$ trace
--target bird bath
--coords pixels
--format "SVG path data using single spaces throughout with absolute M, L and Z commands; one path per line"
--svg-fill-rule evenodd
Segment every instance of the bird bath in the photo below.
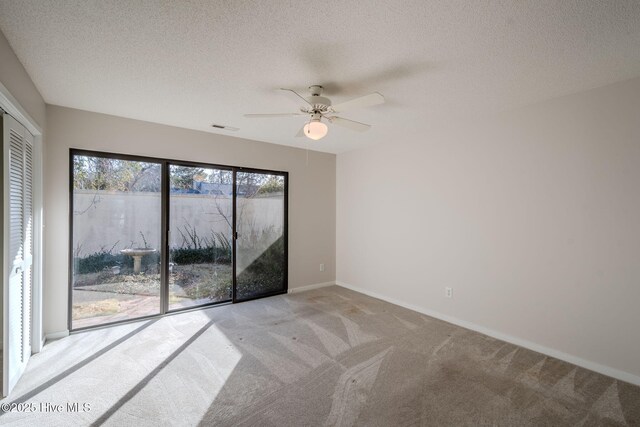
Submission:
M 141 271 L 141 263 L 142 257 L 156 252 L 156 249 L 148 248 L 132 248 L 128 249 L 124 249 L 119 252 L 125 255 L 132 256 L 134 260 L 134 274 L 139 274 Z

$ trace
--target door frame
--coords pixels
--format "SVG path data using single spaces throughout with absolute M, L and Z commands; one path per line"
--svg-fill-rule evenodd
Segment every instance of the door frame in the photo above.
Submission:
M 289 265 L 288 254 L 288 201 L 289 171 L 283 171 L 226 165 L 178 159 L 173 159 L 91 150 L 79 148 L 69 148 L 69 199 L 68 282 L 68 329 L 71 333 L 152 319 L 205 308 L 249 301 L 261 298 L 288 293 L 288 269 Z M 151 315 L 79 328 L 72 328 L 73 278 L 73 159 L 75 155 L 109 158 L 123 160 L 146 162 L 159 164 L 161 168 L 161 218 L 160 222 L 161 244 L 163 251 L 160 255 L 162 262 L 160 277 L 160 300 L 159 313 Z M 232 186 L 233 190 L 232 199 L 232 281 L 232 296 L 231 300 L 219 302 L 213 302 L 180 309 L 168 310 L 169 252 L 170 194 L 169 169 L 170 165 L 199 167 L 232 171 Z M 236 299 L 236 190 L 236 172 L 251 172 L 284 176 L 284 231 L 283 235 L 284 243 L 284 285 L 283 290 L 264 294 L 254 297 L 240 300 Z
M 27 129 L 34 136 L 33 153 L 34 157 L 33 172 L 33 255 L 32 274 L 31 345 L 32 353 L 39 353 L 44 345 L 45 337 L 43 333 L 43 286 L 44 244 L 43 191 L 43 131 L 41 126 L 34 120 L 11 94 L 7 88 L 0 82 L 0 108 L 10 115 Z M 6 279 L 3 272 L 3 292 Z M 6 310 L 3 306 L 3 316 Z M 3 298 L 3 305 L 7 303 Z

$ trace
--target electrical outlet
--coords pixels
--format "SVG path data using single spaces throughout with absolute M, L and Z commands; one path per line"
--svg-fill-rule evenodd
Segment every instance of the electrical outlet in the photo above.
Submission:
M 445 287 L 445 296 L 448 298 L 452 298 L 453 294 L 453 289 L 450 287 Z
M 325 270 L 325 264 L 321 263 L 319 268 L 320 272 L 324 272 Z

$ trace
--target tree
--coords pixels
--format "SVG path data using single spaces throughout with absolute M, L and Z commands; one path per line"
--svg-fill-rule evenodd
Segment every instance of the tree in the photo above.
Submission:
M 270 175 L 266 181 L 261 185 L 257 191 L 257 194 L 266 194 L 284 192 L 284 177 L 275 175 Z
M 82 156 L 73 156 L 74 189 L 114 191 L 138 191 L 159 192 L 161 187 L 160 178 L 160 164 L 98 157 Z
M 191 167 L 175 165 L 171 165 L 170 170 L 170 181 L 171 188 L 186 190 L 194 188 L 193 185 L 194 181 L 205 181 L 207 176 L 203 168 Z

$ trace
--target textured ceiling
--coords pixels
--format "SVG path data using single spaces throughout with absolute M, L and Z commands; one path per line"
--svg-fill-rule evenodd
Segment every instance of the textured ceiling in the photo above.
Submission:
M 116 0 L 86 1 L 0 0 L 0 27 L 48 103 L 269 142 L 332 152 L 342 152 L 379 143 L 392 143 L 399 138 L 420 138 L 425 127 L 462 114 L 502 110 L 640 75 L 640 0 L 430 1 L 389 0 L 379 1 L 181 1 Z M 335 103 L 375 91 L 384 94 L 388 103 L 342 115 L 374 126 L 364 135 L 332 126 L 327 137 L 317 142 L 294 137 L 305 118 L 243 119 L 242 113 L 295 111 L 296 105 L 276 91 L 281 86 L 303 91 L 311 84 L 322 84 Z M 239 132 L 217 131 L 209 127 L 213 122 L 240 128 Z

